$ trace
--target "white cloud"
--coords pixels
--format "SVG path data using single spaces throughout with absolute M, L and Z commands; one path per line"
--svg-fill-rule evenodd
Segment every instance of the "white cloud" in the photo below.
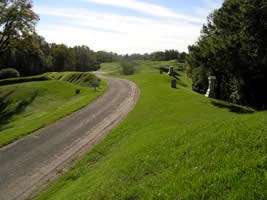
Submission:
M 204 0 L 205 4 L 210 8 L 214 9 L 219 8 L 222 4 L 223 0 Z
M 48 41 L 60 43 L 67 43 L 72 46 L 76 45 L 80 45 L 87 44 L 91 48 L 95 50 L 101 50 L 112 51 L 120 53 L 142 53 L 151 52 L 157 50 L 171 49 L 172 48 L 176 50 L 179 46 L 185 50 L 189 41 L 183 40 L 175 40 L 160 38 L 156 36 L 147 37 L 142 36 L 126 35 L 122 35 L 114 33 L 105 34 L 106 32 L 97 31 L 79 28 L 74 28 L 70 26 L 47 26 L 42 32 L 46 37 Z
M 37 28 L 40 34 L 44 36 L 49 42 L 64 43 L 71 46 L 84 44 L 95 50 L 103 50 L 114 51 L 120 53 L 141 53 L 150 52 L 158 50 L 171 49 L 178 49 L 181 51 L 186 51 L 188 44 L 193 43 L 198 37 L 201 26 L 188 23 L 189 22 L 173 20 L 173 21 L 140 17 L 125 16 L 104 12 L 97 12 L 84 9 L 60 9 L 45 7 L 36 7 L 36 11 L 38 14 L 55 17 L 61 21 L 57 24 L 39 24 Z
M 199 8 L 195 8 L 196 13 L 205 18 L 216 9 L 220 8 L 222 4 L 223 0 L 203 0 L 203 2 L 205 5 L 205 7 Z
M 182 20 L 199 23 L 202 23 L 202 20 L 198 18 L 181 14 L 176 12 L 173 10 L 169 8 L 155 4 L 144 2 L 143 2 L 136 0 L 82 0 L 91 3 L 113 6 L 118 7 L 125 8 L 133 10 L 150 15 L 159 17 L 175 19 Z

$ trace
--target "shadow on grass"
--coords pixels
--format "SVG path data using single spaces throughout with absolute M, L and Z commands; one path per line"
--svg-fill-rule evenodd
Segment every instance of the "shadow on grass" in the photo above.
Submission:
M 251 114 L 255 112 L 253 109 L 244 107 L 237 105 L 220 102 L 216 101 L 212 101 L 211 104 L 217 107 L 221 108 L 225 108 L 229 109 L 230 112 L 232 112 L 240 114 Z
M 184 83 L 179 79 L 177 82 L 177 84 L 183 87 L 188 87 L 188 85 Z
M 34 101 L 38 94 L 36 91 L 31 97 L 30 97 L 26 99 L 23 99 L 18 102 L 17 102 L 15 106 L 13 106 L 14 102 L 10 100 L 8 100 L 8 97 L 12 95 L 15 91 L 16 90 L 13 90 L 1 96 L 0 97 L 0 131 L 2 130 L 4 125 L 8 123 L 9 123 L 10 119 L 16 114 L 18 114 L 24 111 L 28 105 L 29 105 Z
M 165 67 L 154 67 L 154 69 L 158 69 L 158 70 L 162 72 L 160 73 L 168 73 L 169 71 L 169 69 Z M 179 73 L 177 69 L 174 69 L 173 75 L 170 75 L 177 80 L 179 80 L 179 78 L 181 75 Z

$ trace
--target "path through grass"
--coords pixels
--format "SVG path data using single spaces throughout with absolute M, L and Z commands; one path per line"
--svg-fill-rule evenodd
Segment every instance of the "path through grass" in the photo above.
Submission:
M 109 134 L 105 140 L 98 145 L 81 160 L 73 168 L 57 181 L 49 186 L 37 199 L 47 200 L 99 199 L 267 199 L 267 112 L 254 112 L 250 109 L 206 98 L 191 91 L 188 79 L 182 77 L 178 89 L 170 89 L 170 79 L 167 75 L 151 74 L 141 74 L 126 77 L 137 83 L 141 90 L 141 97 L 135 109 L 121 125 Z
M 96 92 L 90 87 L 90 82 L 95 81 L 96 77 L 94 75 L 83 73 L 76 73 L 73 72 L 69 73 L 57 73 L 49 74 L 49 76 L 53 75 L 55 79 L 60 79 L 58 80 L 37 81 L 3 86 L 0 87 L 0 147 L 17 139 L 51 123 L 77 110 L 86 105 L 103 93 L 107 86 L 105 82 L 102 81 L 102 88 Z M 76 89 L 80 90 L 80 94 L 76 94 Z

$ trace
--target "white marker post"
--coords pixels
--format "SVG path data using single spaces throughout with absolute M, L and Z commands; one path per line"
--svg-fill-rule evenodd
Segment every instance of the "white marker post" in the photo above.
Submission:
M 209 87 L 205 95 L 206 97 L 210 98 L 214 98 L 215 96 L 215 88 L 216 76 L 210 76 L 208 77 L 209 81 Z

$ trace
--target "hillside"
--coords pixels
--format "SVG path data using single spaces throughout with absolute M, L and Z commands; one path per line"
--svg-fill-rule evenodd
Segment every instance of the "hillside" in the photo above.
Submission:
M 172 66 L 177 69 L 183 68 L 183 65 L 185 65 L 181 63 L 177 63 L 176 60 L 164 61 L 160 61 L 142 60 L 138 60 L 134 61 L 129 61 L 132 62 L 134 67 L 137 74 L 152 73 L 156 73 L 160 70 L 157 69 L 161 67 Z M 105 72 L 110 74 L 111 75 L 122 75 L 122 67 L 120 62 L 115 62 L 111 63 L 102 63 L 101 66 L 101 72 Z
M 65 116 L 70 113 L 75 111 L 84 106 L 102 94 L 106 87 L 106 83 L 102 82 L 102 88 L 96 92 L 90 87 L 90 84 L 96 81 L 96 76 L 90 73 L 80 73 L 69 72 L 65 73 L 50 73 L 35 77 L 31 77 L 14 79 L 8 79 L 0 81 L 0 84 L 6 84 L 0 87 L 0 146 L 7 144 L 18 138 L 28 134 L 55 121 L 56 120 Z M 80 93 L 76 95 L 76 89 L 80 89 Z
M 252 109 L 207 98 L 191 91 L 190 81 L 185 77 L 180 77 L 178 89 L 170 89 L 170 79 L 166 74 L 160 75 L 157 70 L 152 73 L 140 73 L 136 75 L 124 77 L 137 83 L 141 90 L 141 97 L 135 109 L 121 125 L 110 133 L 106 139 L 98 145 L 82 159 L 73 168 L 57 181 L 49 186 L 37 199 L 124 199 L 267 199 L 267 112 L 256 112 Z

